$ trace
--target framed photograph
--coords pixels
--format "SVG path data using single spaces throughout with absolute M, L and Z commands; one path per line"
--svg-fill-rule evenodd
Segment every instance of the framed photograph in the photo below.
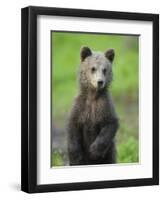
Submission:
M 30 6 L 22 9 L 22 34 L 22 54 L 21 58 L 22 76 L 21 91 L 22 95 L 21 150 L 21 190 L 29 193 L 59 191 L 106 188 L 154 185 L 159 185 L 159 14 L 131 13 L 107 11 L 38 7 Z

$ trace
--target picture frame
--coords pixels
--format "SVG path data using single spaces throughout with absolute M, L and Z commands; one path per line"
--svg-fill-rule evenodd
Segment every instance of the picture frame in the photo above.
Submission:
M 30 6 L 22 9 L 21 14 L 21 78 L 22 76 L 21 83 L 21 190 L 28 193 L 49 192 L 74 190 L 93 189 L 108 188 L 137 186 L 158 185 L 159 183 L 159 15 L 157 14 L 136 13 L 120 12 L 110 11 L 90 10 L 74 9 L 60 8 L 40 7 Z M 39 78 L 39 68 L 40 64 L 37 59 L 38 57 L 38 34 L 41 29 L 37 26 L 40 25 L 37 18 L 41 16 L 54 17 L 58 18 L 63 17 L 63 19 L 71 18 L 71 21 L 78 19 L 88 20 L 92 19 L 96 21 L 104 20 L 106 24 L 111 19 L 113 24 L 117 20 L 121 21 L 118 23 L 123 23 L 123 21 L 129 21 L 129 23 L 136 22 L 137 26 L 143 22 L 151 23 L 151 34 L 152 38 L 151 42 L 152 50 L 151 48 L 152 56 L 151 66 L 152 81 L 147 90 L 152 91 L 151 102 L 152 102 L 151 111 L 152 128 L 151 131 L 151 177 L 144 177 L 144 176 L 137 178 L 128 178 L 124 179 L 120 177 L 116 179 L 106 180 L 96 180 L 74 181 L 58 182 L 51 183 L 51 182 L 43 184 L 38 183 L 38 168 L 40 164 L 38 161 L 39 157 L 38 154 L 40 150 L 38 141 L 39 135 L 38 120 L 39 116 L 38 103 L 40 96 L 38 96 Z M 52 18 L 51 22 L 55 28 L 55 23 Z M 63 168 L 61 172 L 68 170 L 67 168 Z M 149 69 L 147 65 L 145 69 Z M 89 32 L 86 29 L 85 32 Z

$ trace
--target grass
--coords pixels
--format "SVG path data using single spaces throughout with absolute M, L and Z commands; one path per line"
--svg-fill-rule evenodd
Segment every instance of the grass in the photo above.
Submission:
M 80 60 L 79 54 L 81 46 L 85 45 L 90 47 L 93 51 L 104 51 L 110 48 L 114 48 L 116 54 L 113 68 L 114 78 L 111 89 L 112 93 L 120 120 L 120 128 L 117 135 L 118 162 L 123 163 L 138 162 L 139 157 L 138 156 L 139 149 L 138 140 L 139 139 L 138 134 L 138 67 L 138 37 L 134 36 L 110 35 L 106 35 L 70 33 L 53 32 L 52 35 L 52 113 L 55 125 L 58 128 L 62 128 L 66 126 L 67 116 L 71 109 L 74 97 L 76 96 L 78 92 L 77 73 Z M 63 156 L 57 148 L 52 156 L 52 165 L 57 166 L 64 165 L 64 161 Z
M 117 162 L 120 163 L 132 163 L 137 162 L 139 161 L 138 148 L 138 142 L 134 137 L 131 137 L 127 138 L 125 143 L 120 143 L 117 147 L 118 157 Z
M 63 156 L 60 152 L 56 151 L 52 154 L 52 166 L 63 166 L 64 165 Z

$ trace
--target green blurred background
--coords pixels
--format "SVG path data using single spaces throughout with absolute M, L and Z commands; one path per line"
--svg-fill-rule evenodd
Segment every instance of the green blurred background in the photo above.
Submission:
M 131 163 L 139 161 L 139 145 L 138 114 L 138 88 L 139 56 L 139 36 L 109 34 L 93 34 L 62 32 L 51 32 L 52 42 L 51 46 L 52 60 L 52 128 L 52 166 L 57 166 L 68 165 L 67 146 L 67 136 L 65 130 L 68 115 L 71 109 L 74 97 L 78 94 L 78 89 L 77 74 L 80 61 L 80 50 L 81 46 L 87 46 L 96 51 L 103 51 L 103 52 L 109 48 L 115 48 L 115 59 L 113 65 L 113 72 L 114 76 L 111 88 L 112 95 L 115 102 L 116 109 L 120 120 L 120 127 L 117 134 L 117 159 L 118 163 Z

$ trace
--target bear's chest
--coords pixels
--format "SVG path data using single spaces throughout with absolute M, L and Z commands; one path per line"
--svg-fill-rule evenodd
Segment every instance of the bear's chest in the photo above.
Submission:
M 101 100 L 94 101 L 86 100 L 83 104 L 81 108 L 80 116 L 79 117 L 78 115 L 81 126 L 83 134 L 83 137 L 84 143 L 87 147 L 88 146 L 92 143 L 100 132 L 101 128 L 103 125 L 107 117 L 108 113 L 107 111 L 108 109 L 106 104 L 105 101 L 100 99 Z
M 103 123 L 108 114 L 107 113 L 108 108 L 105 101 L 101 99 L 97 100 L 91 101 L 88 99 L 89 100 L 85 100 L 83 103 L 81 111 L 79 118 L 80 118 L 80 122 L 85 125 L 86 124 L 90 126 L 88 127 L 92 126 L 92 127 L 97 125 L 98 124 Z

